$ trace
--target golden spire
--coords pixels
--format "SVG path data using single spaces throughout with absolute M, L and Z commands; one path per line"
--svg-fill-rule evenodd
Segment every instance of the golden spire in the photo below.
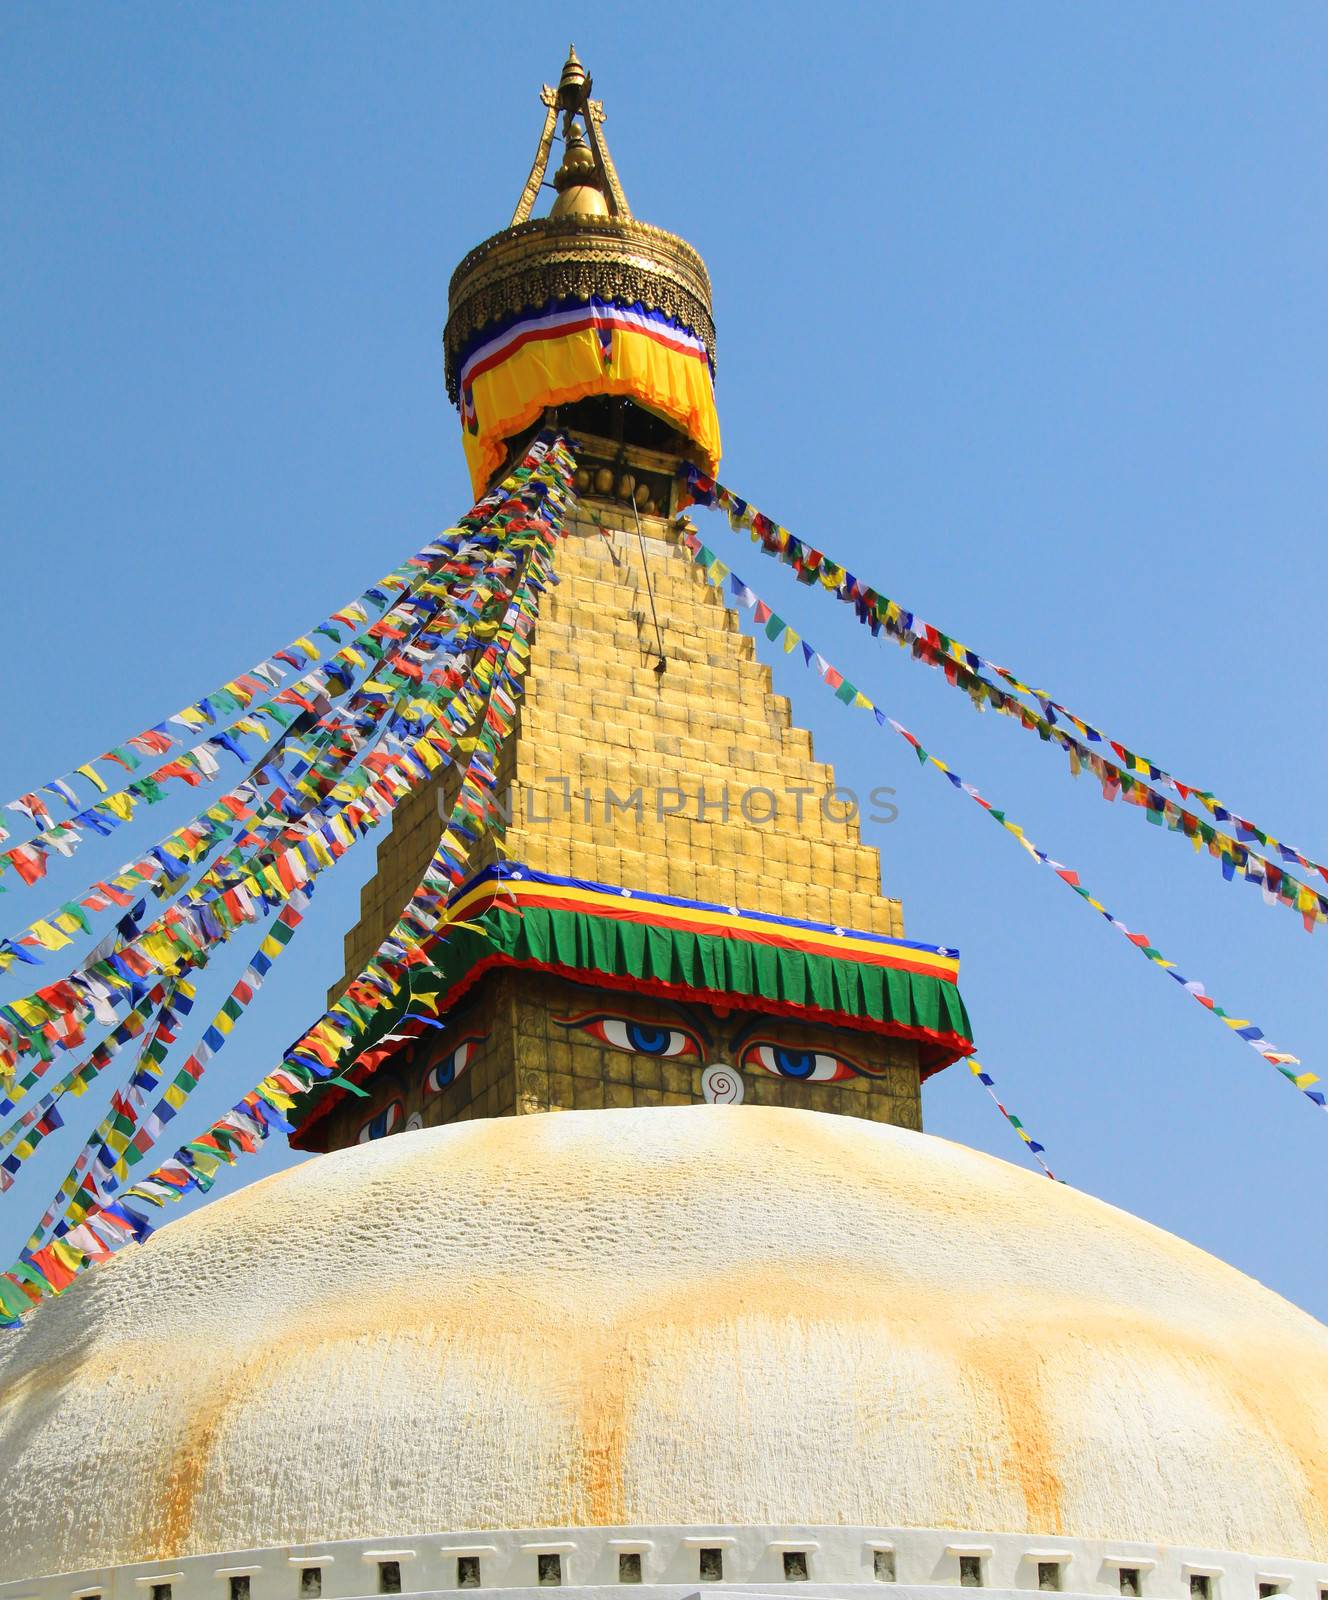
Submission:
M 628 222 L 632 215 L 602 132 L 605 115 L 602 103 L 591 98 L 592 82 L 571 45 L 556 90 L 544 84 L 539 97 L 546 110 L 544 124 L 531 170 L 509 225 L 515 227 L 530 220 L 538 193 L 546 178 L 558 114 L 562 113 L 566 156 L 553 181 L 560 194 L 551 213 L 556 216 L 608 216 Z M 576 166 L 569 166 L 569 158 L 576 154 Z
M 555 86 L 542 87 L 543 127 L 533 163 L 510 225 L 472 249 L 452 274 L 443 344 L 448 395 L 462 413 L 464 442 L 473 482 L 486 486 L 520 434 L 555 406 L 598 396 L 631 402 L 677 429 L 692 445 L 692 458 L 712 472 L 720 454 L 712 385 L 715 340 L 709 279 L 700 256 L 682 238 L 633 218 L 603 136 L 603 108 L 592 96 L 592 81 L 572 48 Z M 560 378 L 526 361 L 509 370 L 507 345 L 481 358 L 478 352 L 531 314 L 597 305 L 592 338 L 560 347 Z M 683 341 L 667 358 L 675 363 L 666 391 L 658 381 L 657 360 L 626 360 L 625 353 L 650 333 L 625 315 L 632 306 L 674 329 Z M 558 191 L 549 214 L 533 215 L 542 187 Z M 489 359 L 497 359 L 509 376 L 495 391 Z M 551 162 L 553 143 L 561 132 L 562 163 Z M 479 363 L 478 388 L 465 377 Z M 570 335 L 547 330 L 540 337 L 563 340 Z

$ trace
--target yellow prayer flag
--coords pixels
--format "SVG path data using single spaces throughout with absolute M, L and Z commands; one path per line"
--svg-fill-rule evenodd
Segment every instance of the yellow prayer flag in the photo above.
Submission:
M 21 997 L 9 1002 L 12 1008 L 26 1025 L 32 1027 L 41 1027 L 50 1017 L 50 1010 L 40 1001 L 27 997 Z
M 88 1258 L 85 1252 L 78 1250 L 61 1238 L 56 1238 L 48 1247 L 52 1255 L 71 1271 L 78 1271 Z
M 174 950 L 171 942 L 163 932 L 151 931 L 141 935 L 137 943 L 142 953 L 158 967 L 174 959 Z
M 315 831 L 305 836 L 305 840 L 320 866 L 327 867 L 333 865 L 333 858 L 324 839 L 319 832 Z
M 109 788 L 96 771 L 92 764 L 88 763 L 78 767 L 74 770 L 84 776 L 102 793 L 106 793 Z

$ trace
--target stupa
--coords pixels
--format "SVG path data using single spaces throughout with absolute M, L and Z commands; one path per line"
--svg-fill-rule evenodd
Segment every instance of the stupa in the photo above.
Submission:
M 579 494 L 532 644 L 528 687 L 501 769 L 509 824 L 454 899 L 459 924 L 411 982 L 443 1027 L 382 1026 L 355 1068 L 305 1098 L 293 1142 L 320 1157 L 196 1211 L 90 1273 L 0 1346 L 0 1600 L 349 1600 L 353 1596 L 567 1588 L 683 1597 L 713 1586 L 765 1594 L 795 1582 L 819 1596 L 964 1587 L 1185 1600 L 1328 1598 L 1328 1330 L 1251 1280 L 1177 1239 L 1075 1191 L 920 1131 L 922 1082 L 970 1049 L 954 949 L 907 939 L 879 866 L 747 638 L 682 549 L 681 464 L 718 465 L 711 288 L 703 262 L 684 241 L 631 216 L 589 79 L 573 51 L 545 106 L 536 159 L 509 226 L 466 256 L 452 278 L 444 362 L 476 491 L 495 481 L 545 428 L 574 442 Z M 348 989 L 418 881 L 439 838 L 442 778 L 400 809 L 345 950 Z M 560 135 L 552 211 L 532 215 Z

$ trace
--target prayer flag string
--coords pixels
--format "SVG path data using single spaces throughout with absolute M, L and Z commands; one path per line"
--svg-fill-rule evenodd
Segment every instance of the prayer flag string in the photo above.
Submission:
M 71 1224 L 84 1221 L 91 1210 L 108 1202 L 133 1166 L 141 1162 L 202 1080 L 209 1063 L 225 1046 L 232 1031 L 260 989 L 275 960 L 287 949 L 304 916 L 315 887 L 312 883 L 292 893 L 254 951 L 249 962 L 191 1054 L 149 1110 L 148 1098 L 161 1085 L 165 1058 L 179 1019 L 193 1002 L 192 985 L 180 985 L 186 1006 L 168 1004 L 138 1062 L 127 1090 L 114 1094 L 108 1113 L 89 1138 L 57 1192 L 57 1198 L 40 1221 L 26 1248 L 38 1249 L 47 1230 L 55 1226 L 58 1234 L 67 1233 Z
M 413 556 L 326 619 L 239 676 L 115 747 L 5 804 L 4 808 L 25 817 L 45 835 L 57 834 L 63 825 L 54 820 L 45 793 L 75 814 L 83 808 L 73 784 L 76 777 L 83 777 L 100 795 L 110 793 L 110 786 L 95 764 L 99 761 L 128 774 L 137 771 L 143 757 L 162 754 L 209 726 L 225 721 L 233 712 L 246 710 L 263 688 L 274 688 L 290 669 L 302 673 L 309 662 L 322 659 L 313 636 L 322 636 L 324 650 L 331 644 L 343 647 L 338 625 L 354 634 L 368 619 L 368 606 L 381 613 L 389 606 L 389 594 L 408 589 L 419 580 L 421 566 L 427 565 L 427 555 Z M 0 827 L 0 840 L 9 835 Z
M 1328 867 L 1275 837 L 1225 806 L 1213 793 L 1182 782 L 1152 760 L 1115 741 L 1042 690 L 1030 687 L 1007 669 L 976 652 L 868 586 L 822 552 L 802 542 L 730 490 L 688 466 L 687 492 L 693 502 L 725 510 L 735 531 L 745 527 L 763 550 L 793 568 L 801 582 L 820 585 L 854 608 L 860 622 L 877 634 L 883 630 L 962 690 L 980 711 L 988 705 L 1063 750 L 1076 777 L 1085 766 L 1098 778 L 1105 800 L 1121 798 L 1144 811 L 1148 821 L 1185 836 L 1196 852 L 1205 850 L 1217 860 L 1227 880 L 1239 877 L 1260 888 L 1266 901 L 1296 910 L 1308 932 L 1328 918 L 1328 895 L 1288 873 L 1284 863 L 1294 863 L 1328 883 Z M 1215 821 L 1235 829 L 1234 838 L 1163 793 L 1163 789 L 1185 802 L 1198 801 Z M 984 676 L 988 672 L 1037 705 L 1036 711 Z M 1078 738 L 1059 725 L 1062 720 L 1076 730 Z M 1258 851 L 1278 856 L 1276 863 Z
M 81 1043 L 84 1021 L 101 1006 L 112 1005 L 155 965 L 170 964 L 198 943 L 228 937 L 234 923 L 254 920 L 250 897 L 262 899 L 265 887 L 281 889 L 283 875 L 304 882 L 311 858 L 336 857 L 350 840 L 342 817 L 351 816 L 359 829 L 376 799 L 392 793 L 384 774 L 404 767 L 420 781 L 440 763 L 433 750 L 404 745 L 376 759 L 371 754 L 352 778 L 333 781 L 344 763 L 305 763 L 299 804 L 283 792 L 277 798 L 292 802 L 297 821 L 256 856 L 234 853 L 226 858 L 227 876 L 208 873 L 201 882 L 216 895 L 189 898 L 162 913 L 150 927 L 111 953 L 25 999 L 0 1007 L 0 1063 L 36 1049 L 45 1052 Z M 460 595 L 441 585 L 430 608 L 431 626 L 444 635 L 457 629 L 484 635 L 484 608 L 512 569 L 511 559 L 502 551 L 484 567 L 483 582 Z M 403 729 L 431 727 L 455 693 L 462 675 L 452 668 L 426 697 L 418 684 Z M 389 694 L 423 675 L 414 663 L 414 673 L 392 679 L 380 667 L 377 680 L 361 692 L 390 705 Z M 481 529 L 506 506 L 519 507 L 511 491 L 525 481 L 519 470 L 501 493 L 489 497 Z M 508 510 L 503 535 L 517 546 L 528 537 L 524 521 Z M 358 753 L 374 723 L 372 717 L 342 749 L 345 756 Z M 312 798 L 314 811 L 328 819 L 317 827 L 302 820 Z M 4 1023 L 12 1028 L 12 1046 L 4 1051 Z M 245 840 L 255 839 L 252 818 Z M 346 727 L 334 721 L 330 726 L 343 733 Z M 471 542 L 483 545 L 488 535 Z
M 100 1047 L 91 1058 L 46 1096 L 38 1108 L 21 1121 L 31 1121 L 34 1114 L 40 1116 L 43 1111 L 49 1111 L 60 1093 L 71 1087 L 80 1094 L 112 1053 Z M 20 1152 L 15 1152 L 8 1163 L 0 1165 L 0 1183 L 6 1164 L 12 1174 L 22 1158 L 31 1152 L 45 1135 L 59 1124 L 58 1114 L 52 1122 L 50 1117 L 43 1117 L 35 1134 L 30 1134 L 23 1140 Z M 510 569 L 509 558 L 500 551 L 489 564 L 494 576 L 506 574 Z M 336 848 L 336 839 L 327 840 L 328 847 L 322 853 L 325 858 L 321 864 L 326 865 L 339 858 L 341 851 Z M 202 965 L 210 952 L 211 945 L 201 941 L 192 961 L 195 966 Z M 303 871 L 306 863 L 297 858 L 291 868 L 290 878 L 295 881 L 307 881 L 312 874 L 307 872 L 302 880 L 298 874 Z M 417 763 L 412 770 L 416 779 L 425 776 L 434 768 L 426 760 L 423 764 Z M 279 875 L 278 888 L 289 887 L 285 873 Z M 298 837 L 295 842 L 313 843 L 313 834 L 306 833 L 301 841 Z M 30 1080 L 39 1074 L 31 1074 L 24 1080 L 25 1092 Z M 215 869 L 205 877 L 204 882 L 215 879 Z M 251 858 L 248 870 L 253 871 L 255 861 Z M 355 835 L 350 833 L 346 842 L 352 842 Z M 394 801 L 400 790 L 393 790 Z M 484 631 L 482 622 L 475 625 Z M 289 828 L 283 837 L 290 837 Z M 433 765 L 438 764 L 435 756 Z M 426 662 L 431 658 L 424 656 Z
M 113 1196 L 117 1184 L 151 1147 L 167 1122 L 174 1117 L 201 1077 L 205 1064 L 220 1048 L 267 972 L 270 962 L 289 939 L 299 919 L 288 917 L 292 897 L 272 933 L 265 939 L 247 972 L 211 1025 L 199 1047 L 139 1129 L 137 1115 L 143 1095 L 118 1096 L 106 1121 L 97 1129 L 60 1189 L 56 1204 L 47 1212 L 29 1244 L 29 1249 L 38 1249 L 44 1231 L 54 1225 L 60 1235 L 84 1220 L 91 1209 Z M 106 1170 L 98 1174 L 92 1167 L 94 1159 Z M 66 1220 L 58 1220 L 62 1201 Z M 313 883 L 309 881 L 306 892 L 312 893 Z M 459 799 L 466 793 L 464 779 Z
M 221 1167 L 260 1147 L 273 1128 L 291 1131 L 285 1115 L 298 1096 L 334 1070 L 319 1057 L 331 1037 L 350 1041 L 375 1008 L 394 1003 L 421 959 L 421 943 L 446 931 L 448 897 L 481 839 L 492 835 L 499 821 L 495 808 L 499 752 L 514 726 L 540 594 L 551 578 L 552 539 L 561 529 L 561 510 L 571 489 L 573 463 L 563 444 L 545 435 L 506 485 L 517 488 L 527 514 L 508 519 L 513 548 L 521 551 L 520 573 L 501 620 L 485 628 L 481 607 L 476 631 L 489 634 L 484 653 L 457 685 L 445 716 L 446 728 L 429 728 L 415 744 L 416 765 L 395 757 L 365 790 L 368 827 L 388 816 L 399 799 L 446 762 L 445 748 L 468 757 L 437 851 L 398 923 L 343 998 L 288 1051 L 283 1062 L 206 1131 L 117 1196 L 113 1187 L 146 1154 L 198 1078 L 192 1068 L 220 1048 L 267 970 L 256 957 L 182 1072 L 192 1080 L 186 1086 L 178 1077 L 146 1118 L 138 1115 L 161 1065 L 155 1030 L 133 1075 L 137 1098 L 125 1097 L 98 1131 L 103 1137 L 97 1153 L 75 1164 L 83 1176 L 63 1217 L 50 1207 L 22 1258 L 0 1277 L 0 1321 L 14 1324 L 33 1303 L 68 1286 L 87 1265 L 103 1259 L 128 1238 L 145 1239 L 152 1226 L 128 1201 L 158 1206 L 193 1189 L 209 1189 Z M 311 886 L 308 879 L 270 886 L 272 899 L 287 902 L 259 952 L 269 963 L 294 930 Z M 140 1033 L 153 1009 L 141 1002 L 134 1009 Z M 166 1012 L 170 993 L 159 984 L 151 993 Z M 89 1179 L 93 1158 L 109 1175 Z M 53 1224 L 56 1231 L 43 1245 L 39 1240 Z M 427 745 L 433 760 L 418 754 Z M 66 1181 L 60 1199 L 70 1199 Z
M 473 568 L 457 560 L 456 528 L 418 553 L 418 567 L 398 598 L 374 624 L 336 652 L 327 665 L 315 668 L 262 704 L 249 706 L 241 720 L 131 784 L 125 792 L 109 795 L 33 841 L 0 854 L 0 872 L 10 865 L 28 885 L 44 877 L 50 851 L 71 857 L 83 840 L 78 825 L 105 837 L 132 819 L 140 803 L 157 804 L 165 797 L 161 785 L 172 779 L 194 788 L 216 781 L 222 772 L 220 757 L 227 754 L 246 763 L 250 758 L 239 736 L 254 736 L 264 746 L 275 732 L 276 744 L 256 764 L 239 787 L 123 865 L 109 882 L 127 892 L 144 882 L 151 888 L 168 873 L 161 852 L 194 860 L 212 848 L 233 828 L 248 790 L 288 740 L 315 721 L 321 731 L 334 702 L 349 691 L 357 674 L 367 669 L 365 685 L 400 671 L 423 621 L 428 620 L 440 573 L 460 583 L 470 576 Z M 21 948 L 59 950 L 88 922 L 83 910 L 105 910 L 112 902 L 106 884 L 94 884 L 13 938 L 0 943 L 0 971 L 17 960 L 35 960 Z M 353 704 L 362 704 L 372 697 L 363 685 Z
M 1054 1181 L 1061 1182 L 1043 1158 L 1045 1147 L 1031 1136 L 1018 1116 L 1010 1111 L 996 1095 L 994 1081 L 982 1063 L 972 1055 L 966 1061 L 972 1074 L 982 1085 L 1000 1113 L 1017 1134 L 1046 1176 Z
M 404 986 L 409 1003 L 409 969 L 426 961 L 423 946 L 446 922 L 447 897 L 464 882 L 477 828 L 492 817 L 498 748 L 513 724 L 529 661 L 529 637 L 535 618 L 534 599 L 548 580 L 551 549 L 546 543 L 533 551 L 534 570 L 528 582 L 530 598 L 514 602 L 513 637 L 499 674 L 494 679 L 452 811 L 437 848 L 403 914 L 344 996 L 286 1051 L 287 1066 L 318 1060 L 330 1071 L 354 1064 L 359 1056 L 347 1061 L 376 1011 L 398 1002 Z M 573 464 L 569 453 L 559 445 L 552 457 L 564 474 L 564 496 L 570 489 Z
M 0 1133 L 0 1148 L 6 1148 L 46 1109 L 57 1102 L 65 1093 L 82 1094 L 123 1045 L 143 1032 L 165 995 L 165 983 L 158 983 L 141 999 L 137 1001 L 126 1016 L 86 1059 L 38 1099 L 36 1103 Z M 15 1110 L 50 1068 L 54 1057 L 46 1061 L 39 1061 L 23 1078 L 10 1083 L 0 1103 L 0 1118 Z M 0 1191 L 11 1185 L 0 1177 Z M 6 1168 L 0 1162 L 0 1170 L 7 1170 L 11 1175 L 16 1168 Z
M 1233 1016 L 1209 997 L 1202 983 L 1185 978 L 1143 933 L 1130 929 L 1084 886 L 1076 872 L 1040 849 L 1021 828 L 943 761 L 929 753 L 909 730 L 890 717 L 793 630 L 693 534 L 684 535 L 683 544 L 713 587 L 722 587 L 726 578 L 732 579 L 731 593 L 764 624 L 767 637 L 774 641 L 783 638 L 786 651 L 800 646 L 805 666 L 814 669 L 842 703 L 871 711 L 879 727 L 889 727 L 909 744 L 921 764 L 934 768 L 1015 838 L 1028 855 L 1051 872 L 1098 913 L 1146 959 L 1156 965 L 1319 1108 L 1328 1109 L 1323 1091 L 1312 1087 L 1320 1081 L 1315 1073 L 1293 1071 L 1300 1059 L 1276 1046 L 1253 1021 Z

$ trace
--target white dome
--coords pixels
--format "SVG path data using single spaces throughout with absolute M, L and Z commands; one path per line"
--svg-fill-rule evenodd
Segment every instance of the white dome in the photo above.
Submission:
M 402 1135 L 309 1161 L 198 1211 L 95 1271 L 0 1344 L 0 1580 L 216 1552 L 453 1530 L 732 1524 L 966 1529 L 1254 1551 L 1301 1560 L 1328 1561 L 1328 1330 L 1245 1276 L 1170 1235 L 1070 1189 L 938 1138 L 859 1120 L 777 1108 L 698 1106 L 566 1113 L 472 1122 Z

